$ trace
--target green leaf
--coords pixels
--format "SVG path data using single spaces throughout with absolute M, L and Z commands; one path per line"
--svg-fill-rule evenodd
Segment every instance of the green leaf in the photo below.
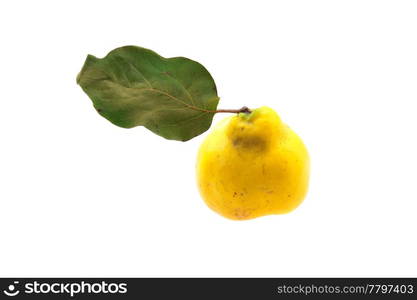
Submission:
M 125 46 L 112 51 L 105 57 L 101 59 L 88 55 L 83 67 L 77 78 L 77 82 L 92 101 L 98 113 L 114 124 L 126 128 L 144 126 L 155 133 L 167 139 L 186 141 L 206 131 L 210 126 L 219 100 L 214 81 L 208 71 L 199 63 L 183 57 L 165 58 L 148 49 L 134 46 Z

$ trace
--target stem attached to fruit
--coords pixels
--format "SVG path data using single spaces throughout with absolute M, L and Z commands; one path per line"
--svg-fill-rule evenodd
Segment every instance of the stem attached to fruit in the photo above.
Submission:
M 242 108 L 238 109 L 220 109 L 215 111 L 215 113 L 251 113 L 251 111 L 248 107 L 244 106 Z

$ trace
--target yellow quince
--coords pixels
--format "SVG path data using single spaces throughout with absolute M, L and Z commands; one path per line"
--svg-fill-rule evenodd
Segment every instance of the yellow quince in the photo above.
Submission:
M 307 192 L 309 176 L 309 156 L 305 146 L 302 141 L 280 118 L 274 110 L 268 107 L 261 107 L 247 113 L 240 113 L 234 116 L 226 118 L 219 123 L 206 138 L 200 147 L 197 160 L 197 181 L 200 192 L 207 205 L 214 211 L 227 218 L 235 220 L 245 220 L 272 214 L 283 214 L 294 210 L 303 200 Z

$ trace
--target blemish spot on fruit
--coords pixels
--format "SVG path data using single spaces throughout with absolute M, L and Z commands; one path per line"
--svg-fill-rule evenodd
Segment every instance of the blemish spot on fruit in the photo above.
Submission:
M 261 151 L 265 149 L 266 147 L 266 142 L 263 138 L 259 137 L 237 137 L 232 140 L 232 142 L 233 146 L 237 148 L 243 148 L 246 152 L 249 148 L 255 151 Z
M 251 212 L 247 210 L 239 208 L 236 208 L 234 211 L 234 215 L 237 219 L 242 220 L 248 218 L 250 216 Z
M 234 192 L 233 197 L 236 197 L 238 195 L 237 192 Z

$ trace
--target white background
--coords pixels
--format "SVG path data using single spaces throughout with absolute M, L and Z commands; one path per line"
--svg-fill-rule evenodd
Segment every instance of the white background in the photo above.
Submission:
M 1 105 L 0 192 L 0 276 L 417 276 L 416 239 L 417 218 L 417 140 L 417 2 L 411 1 L 212 1 L 195 1 L 5 1 L 0 4 L 1 53 L 0 58 Z M 183 56 L 196 60 L 206 66 L 216 81 L 221 102 L 219 108 L 271 106 L 304 140 L 311 154 L 312 169 L 310 190 L 304 203 L 293 213 L 240 222 L 224 219 L 207 208 L 197 192 L 194 173 L 196 152 L 206 133 L 186 143 L 165 140 L 142 128 L 126 129 L 118 128 L 99 116 L 74 80 L 88 53 L 101 57 L 112 49 L 124 45 L 137 45 L 152 49 L 166 57 Z M 224 114 L 215 117 L 215 122 L 223 118 Z

